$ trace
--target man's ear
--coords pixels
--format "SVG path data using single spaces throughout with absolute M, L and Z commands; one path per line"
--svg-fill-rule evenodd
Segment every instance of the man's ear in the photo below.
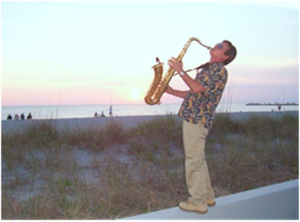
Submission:
M 222 58 L 223 58 L 223 61 L 226 61 L 229 57 L 229 55 L 224 54 Z

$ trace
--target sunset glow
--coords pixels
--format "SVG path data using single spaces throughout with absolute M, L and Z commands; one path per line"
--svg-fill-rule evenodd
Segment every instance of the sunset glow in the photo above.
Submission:
M 45 105 L 68 104 L 143 104 L 145 95 L 153 79 L 154 72 L 151 68 L 157 55 L 164 64 L 164 70 L 168 70 L 167 61 L 171 56 L 176 57 L 189 38 L 193 36 L 197 37 L 204 43 L 211 46 L 225 39 L 229 40 L 237 47 L 238 55 L 235 61 L 227 67 L 229 74 L 229 81 L 224 96 L 229 95 L 233 102 L 273 102 L 280 98 L 290 102 L 298 102 L 299 42 L 299 14 L 298 1 L 267 2 L 261 1 L 230 1 L 226 2 L 202 1 L 82 1 L 1 1 L 1 87 L 2 105 Z M 192 44 L 183 60 L 184 68 L 187 69 L 195 67 L 209 60 L 209 52 L 197 44 Z M 180 89 L 186 89 L 186 84 L 176 75 L 171 81 L 170 86 Z M 181 102 L 181 100 L 165 94 L 162 98 L 163 103 Z M 194 77 L 195 72 L 189 74 Z

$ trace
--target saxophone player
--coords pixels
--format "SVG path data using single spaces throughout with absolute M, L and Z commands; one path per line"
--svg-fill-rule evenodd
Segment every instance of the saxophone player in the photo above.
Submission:
M 168 86 L 165 93 L 184 99 L 179 110 L 179 116 L 183 118 L 182 131 L 185 159 L 185 175 L 187 188 L 190 196 L 186 202 L 182 202 L 178 205 L 182 210 L 200 213 L 206 213 L 209 206 L 215 205 L 215 195 L 213 191 L 205 158 L 205 140 L 212 126 L 213 117 L 218 104 L 220 102 L 228 77 L 228 73 L 225 66 L 235 59 L 237 51 L 230 41 L 225 40 L 217 45 L 210 50 L 210 60 L 197 68 L 197 74 L 194 80 L 184 71 L 182 63 L 173 57 L 168 60 L 168 65 L 176 71 L 189 88 L 189 91 L 180 91 Z

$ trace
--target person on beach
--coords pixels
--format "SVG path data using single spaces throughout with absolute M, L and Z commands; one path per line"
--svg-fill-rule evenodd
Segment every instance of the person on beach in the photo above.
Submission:
M 19 120 L 19 116 L 20 115 L 16 114 L 15 113 L 14 120 Z
M 112 112 L 112 106 L 110 106 L 109 109 L 109 114 L 111 117 L 113 113 Z
M 33 114 L 29 113 L 26 118 L 28 119 L 26 120 L 28 120 L 32 119 L 32 115 Z
M 168 86 L 165 93 L 184 99 L 180 108 L 178 114 L 183 120 L 182 128 L 184 152 L 185 156 L 185 172 L 187 189 L 191 197 L 188 198 L 187 202 L 182 202 L 178 205 L 182 210 L 200 213 L 206 213 L 208 210 L 208 206 L 215 206 L 215 195 L 212 188 L 206 161 L 205 156 L 205 144 L 206 138 L 211 128 L 214 115 L 217 106 L 222 96 L 228 78 L 228 74 L 225 66 L 232 62 L 236 56 L 237 51 L 230 41 L 225 40 L 221 43 L 217 44 L 210 51 L 210 61 L 196 68 L 197 72 L 195 79 L 191 78 L 183 68 L 183 64 L 173 57 L 168 60 L 168 65 L 176 71 L 189 88 L 189 91 L 180 91 Z

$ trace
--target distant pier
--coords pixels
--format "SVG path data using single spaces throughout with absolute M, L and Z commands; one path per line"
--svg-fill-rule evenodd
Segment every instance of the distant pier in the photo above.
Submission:
M 295 103 L 256 103 L 250 102 L 252 103 L 247 103 L 246 106 L 299 106 L 299 104 Z

